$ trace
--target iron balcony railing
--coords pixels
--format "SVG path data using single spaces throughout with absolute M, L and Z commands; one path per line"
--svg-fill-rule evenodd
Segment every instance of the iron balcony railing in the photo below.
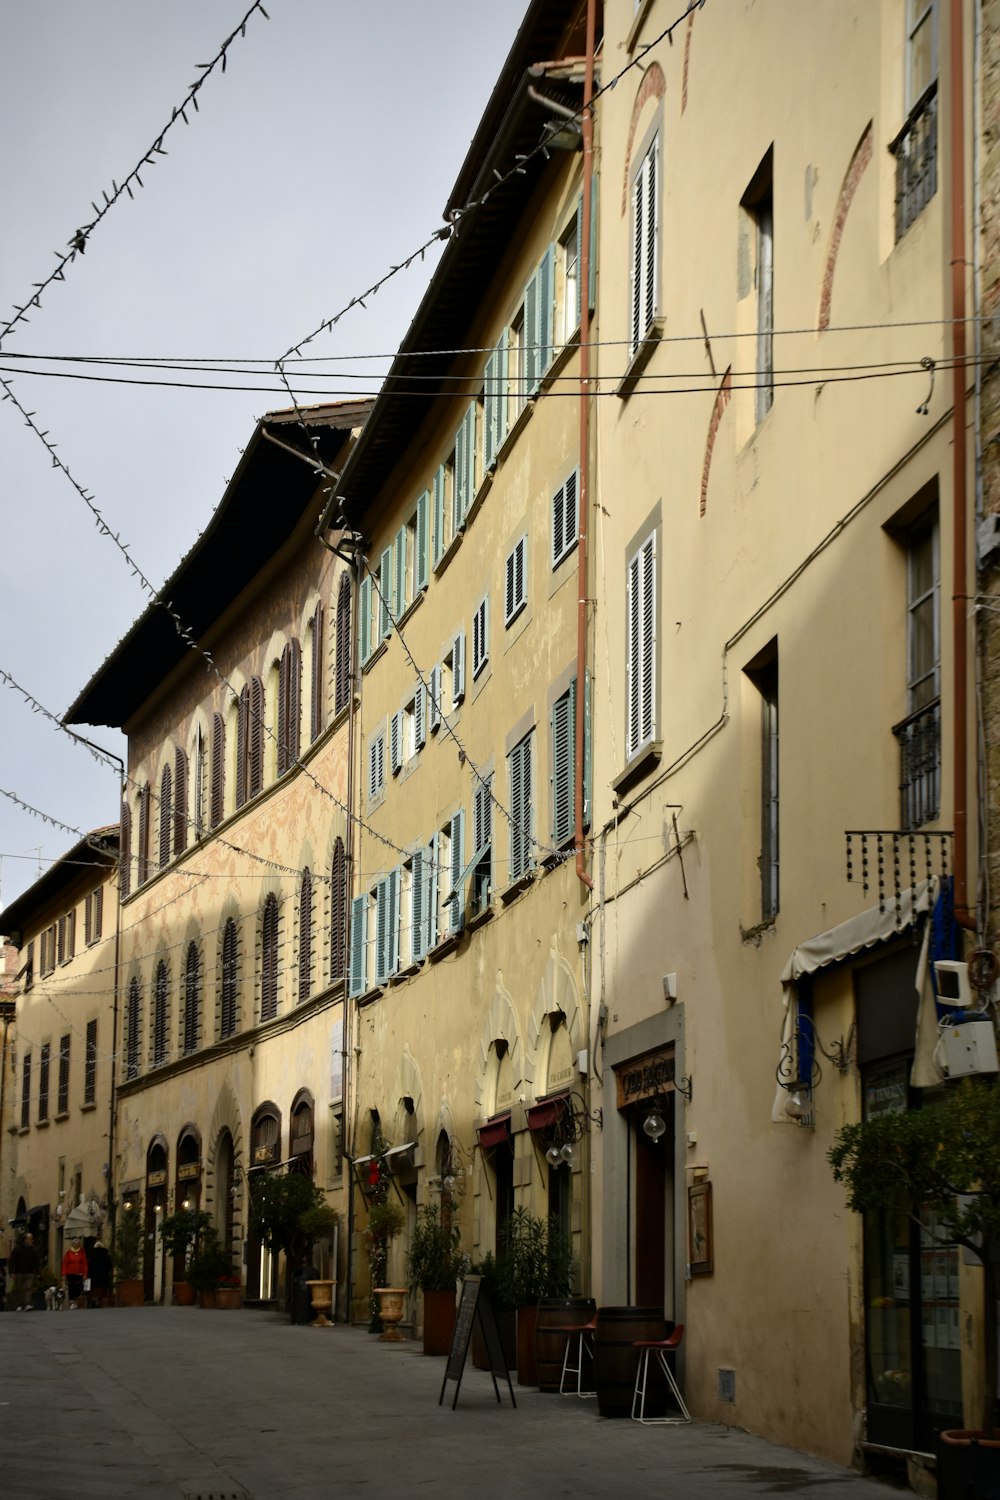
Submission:
M 937 819 L 940 809 L 941 779 L 941 732 L 940 701 L 939 697 L 892 727 L 900 748 L 900 811 L 901 827 L 905 830 L 919 828 Z
M 902 128 L 888 148 L 896 163 L 895 237 L 898 242 L 935 193 L 937 186 L 937 79 L 929 85 L 911 110 Z

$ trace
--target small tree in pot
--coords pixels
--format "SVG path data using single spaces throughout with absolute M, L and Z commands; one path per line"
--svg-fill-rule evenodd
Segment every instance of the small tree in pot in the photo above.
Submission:
M 165 1250 L 174 1262 L 173 1284 L 175 1299 L 179 1305 L 190 1305 L 193 1301 L 193 1292 L 187 1278 L 187 1265 L 190 1254 L 198 1250 L 201 1237 L 212 1224 L 211 1215 L 203 1211 L 182 1208 L 163 1218 L 159 1225 L 159 1233 Z
M 507 1223 L 505 1254 L 498 1264 L 502 1300 L 507 1306 L 515 1308 L 517 1313 L 517 1368 L 519 1384 L 537 1385 L 535 1342 L 538 1300 L 547 1297 L 567 1297 L 570 1293 L 576 1269 L 569 1243 L 555 1217 L 544 1220 L 524 1207 L 517 1207 Z
M 142 1229 L 140 1208 L 130 1200 L 121 1204 L 114 1228 L 113 1259 L 119 1306 L 142 1306 L 144 1291 L 141 1270 Z
M 465 1275 L 469 1264 L 469 1257 L 460 1250 L 460 1229 L 456 1223 L 444 1224 L 438 1203 L 427 1203 L 419 1210 L 411 1241 L 408 1258 L 409 1290 L 423 1292 L 423 1348 L 425 1354 L 447 1354 L 450 1350 L 456 1311 L 455 1299 L 457 1282 Z

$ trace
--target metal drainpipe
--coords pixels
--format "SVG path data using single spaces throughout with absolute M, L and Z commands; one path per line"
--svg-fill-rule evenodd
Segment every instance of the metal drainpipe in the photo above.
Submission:
M 590 892 L 594 883 L 586 871 L 583 840 L 583 819 L 586 718 L 586 673 L 588 566 L 587 536 L 588 532 L 590 426 L 590 250 L 592 207 L 593 122 L 590 108 L 593 92 L 596 27 L 596 0 L 587 0 L 586 60 L 582 120 L 583 156 L 583 190 L 580 255 L 580 386 L 579 420 L 580 432 L 578 566 L 577 675 L 575 739 L 575 781 L 574 834 L 577 876 Z
M 968 904 L 968 773 L 967 762 L 968 662 L 966 612 L 967 594 L 967 471 L 965 419 L 966 354 L 964 120 L 964 57 L 962 0 L 950 0 L 950 144 L 951 296 L 953 433 L 953 727 L 954 909 L 955 919 L 963 928 L 976 929 L 976 910 Z
M 344 1321 L 350 1326 L 352 1316 L 354 1201 L 355 1182 L 353 1166 L 354 1140 L 345 1141 L 350 1115 L 352 1075 L 353 1008 L 349 995 L 350 894 L 353 889 L 354 842 L 355 726 L 355 665 L 357 658 L 352 645 L 358 622 L 360 569 L 356 553 L 352 565 L 352 620 L 354 627 L 350 660 L 348 720 L 347 838 L 345 857 L 344 923 L 345 947 L 343 1054 L 342 1064 L 343 1084 L 341 1142 L 341 1169 L 346 1158 L 349 1174 Z

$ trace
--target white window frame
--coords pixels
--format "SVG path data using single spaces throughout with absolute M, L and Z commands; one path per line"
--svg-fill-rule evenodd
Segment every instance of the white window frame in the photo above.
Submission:
M 489 662 L 489 595 L 485 594 L 474 610 L 472 622 L 472 675 L 474 682 Z
M 634 357 L 647 336 L 659 310 L 660 297 L 659 278 L 660 243 L 660 164 L 659 131 L 656 132 L 634 175 L 630 195 L 631 215 L 630 296 L 629 321 L 629 359 Z
M 642 541 L 627 561 L 626 596 L 626 761 L 630 761 L 653 741 L 656 733 L 657 605 L 657 533 L 654 529 Z

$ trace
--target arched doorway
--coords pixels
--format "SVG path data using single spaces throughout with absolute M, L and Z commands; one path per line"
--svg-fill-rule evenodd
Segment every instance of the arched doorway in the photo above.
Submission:
M 249 1191 L 252 1201 L 254 1180 L 260 1173 L 275 1170 L 281 1163 L 281 1116 L 276 1104 L 268 1102 L 258 1107 L 251 1124 L 251 1159 Z M 248 1301 L 271 1301 L 277 1298 L 277 1257 L 251 1231 L 247 1240 L 247 1280 L 246 1297 Z
M 196 1211 L 200 1208 L 202 1192 L 201 1144 L 200 1134 L 194 1125 L 187 1125 L 182 1131 L 178 1141 L 174 1196 L 174 1211 L 181 1209 Z M 184 1256 L 175 1257 L 172 1269 L 172 1280 L 185 1280 Z
M 234 1244 L 236 1184 L 235 1150 L 232 1135 L 228 1129 L 223 1129 L 218 1140 L 215 1158 L 215 1179 L 216 1195 L 214 1215 L 221 1242 L 229 1255 L 234 1258 L 237 1248 Z
M 314 1171 L 314 1108 L 312 1094 L 303 1088 L 296 1096 L 291 1111 L 289 1152 L 290 1158 L 289 1171 L 299 1172 L 312 1178 Z
M 143 1264 L 144 1298 L 147 1302 L 163 1300 L 164 1258 L 158 1234 L 158 1226 L 166 1210 L 168 1171 L 168 1149 L 163 1135 L 157 1135 L 147 1150 Z

